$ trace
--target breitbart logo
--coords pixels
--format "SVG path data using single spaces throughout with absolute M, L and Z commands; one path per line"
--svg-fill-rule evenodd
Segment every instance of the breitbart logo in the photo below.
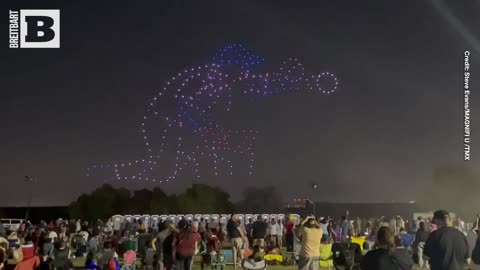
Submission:
M 9 48 L 60 48 L 60 10 L 25 10 L 9 10 Z

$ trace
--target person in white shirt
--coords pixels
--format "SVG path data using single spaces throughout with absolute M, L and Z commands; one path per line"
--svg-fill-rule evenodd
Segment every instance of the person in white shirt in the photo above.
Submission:
M 278 243 L 277 242 L 278 229 L 278 225 L 275 219 L 273 218 L 272 218 L 270 223 L 269 226 L 270 244 L 274 247 L 276 247 Z
M 389 227 L 390 225 L 386 217 L 383 217 L 381 218 L 380 227 Z
M 81 231 L 81 224 L 80 220 L 77 220 L 75 224 L 76 228 L 75 232 L 77 233 Z
M 53 231 L 49 231 L 48 235 L 48 239 L 49 238 L 55 241 L 58 237 L 58 235 L 55 231 L 51 230 Z
M 389 229 L 390 227 L 391 232 L 393 232 L 395 236 L 399 234 L 398 233 L 397 222 L 396 217 L 394 217 L 390 220 L 389 225 Z
M 283 245 L 283 239 L 284 231 L 283 220 L 279 219 L 278 221 L 277 236 L 277 246 L 281 248 Z
M 85 242 L 88 242 L 89 234 L 86 228 L 82 229 L 78 234 L 80 234 L 85 240 Z
M 109 219 L 106 224 L 107 231 L 112 232 L 113 232 L 113 227 L 114 225 L 111 219 Z

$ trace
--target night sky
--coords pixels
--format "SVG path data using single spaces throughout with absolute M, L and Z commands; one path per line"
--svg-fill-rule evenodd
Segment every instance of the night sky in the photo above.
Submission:
M 166 0 L 156 1 L 2 1 L 1 38 L 0 160 L 1 206 L 25 205 L 28 197 L 24 180 L 25 174 L 37 178 L 32 205 L 65 205 L 84 192 L 88 192 L 103 184 L 102 179 L 85 176 L 85 168 L 94 163 L 138 158 L 143 146 L 139 131 L 146 104 L 159 90 L 163 82 L 180 70 L 210 61 L 218 49 L 229 43 L 242 43 L 266 59 L 265 70 L 277 68 L 287 57 L 298 57 L 310 72 L 334 71 L 340 81 L 340 87 L 333 96 L 290 94 L 237 104 L 231 113 L 222 116 L 223 121 L 240 127 L 257 129 L 255 173 L 251 176 L 239 169 L 233 176 L 204 176 L 198 182 L 217 185 L 232 193 L 234 199 L 239 199 L 241 190 L 248 186 L 275 185 L 286 198 L 309 197 L 319 201 L 416 201 L 420 189 L 430 186 L 434 168 L 466 165 L 463 159 L 463 52 L 471 51 L 472 87 L 478 89 L 480 9 L 480 2 L 473 0 L 445 1 L 319 1 L 290 0 L 196 1 Z M 30 9 L 61 9 L 61 49 L 8 49 L 8 9 Z M 476 111 L 476 94 L 472 94 L 472 159 L 467 165 L 473 167 L 478 164 L 476 148 L 480 139 Z M 159 185 L 167 191 L 179 192 L 196 180 L 186 173 L 171 183 Z M 132 188 L 153 187 L 153 183 L 142 181 L 119 181 L 112 184 Z M 319 189 L 312 192 L 311 183 L 319 184 Z

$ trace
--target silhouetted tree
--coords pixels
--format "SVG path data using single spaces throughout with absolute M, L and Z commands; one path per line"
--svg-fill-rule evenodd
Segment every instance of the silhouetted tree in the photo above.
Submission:
M 115 205 L 118 201 L 118 194 L 116 189 L 109 185 L 106 184 L 95 190 L 90 194 L 86 194 L 82 195 L 74 202 L 70 204 L 69 208 L 70 216 L 74 218 L 78 218 L 91 220 L 102 219 L 109 217 L 115 214 Z
M 149 207 L 151 215 L 152 214 L 169 214 L 169 210 L 172 206 L 172 204 L 171 200 L 176 200 L 176 198 L 172 198 L 167 195 L 162 189 L 158 188 L 154 188 L 152 192 L 152 197 L 150 201 Z
M 265 187 L 250 187 L 246 188 L 243 192 L 243 198 L 237 205 L 238 211 L 246 213 L 263 213 L 284 212 L 284 204 L 283 200 L 281 196 L 275 187 L 271 186 Z
M 178 209 L 180 213 L 185 214 L 208 213 L 231 213 L 234 209 L 234 205 L 230 200 L 230 196 L 228 193 L 217 187 L 213 187 L 203 184 L 194 184 L 184 192 L 177 197 Z
M 128 208 L 130 213 L 143 214 L 149 214 L 150 212 L 150 206 L 153 195 L 152 191 L 147 189 L 140 189 L 142 190 L 138 190 L 134 191 L 133 195 L 130 201 Z
M 230 200 L 230 195 L 219 188 L 201 184 L 194 184 L 183 193 L 177 195 L 173 194 L 169 195 L 159 188 L 155 188 L 153 191 L 145 189 L 134 191 L 133 196 L 130 195 L 130 191 L 124 188 L 116 189 L 109 185 L 105 184 L 91 193 L 79 196 L 77 200 L 73 202 L 69 205 L 69 211 L 70 217 L 86 220 L 106 219 L 116 214 L 166 214 L 229 213 L 233 211 L 234 206 Z

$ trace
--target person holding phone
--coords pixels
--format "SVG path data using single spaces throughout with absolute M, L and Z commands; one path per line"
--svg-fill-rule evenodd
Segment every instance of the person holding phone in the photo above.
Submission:
M 317 223 L 314 216 L 310 215 L 305 219 L 301 222 L 300 232 L 301 242 L 301 246 L 299 254 L 298 270 L 316 270 L 319 268 L 320 248 L 323 232 L 321 228 Z

